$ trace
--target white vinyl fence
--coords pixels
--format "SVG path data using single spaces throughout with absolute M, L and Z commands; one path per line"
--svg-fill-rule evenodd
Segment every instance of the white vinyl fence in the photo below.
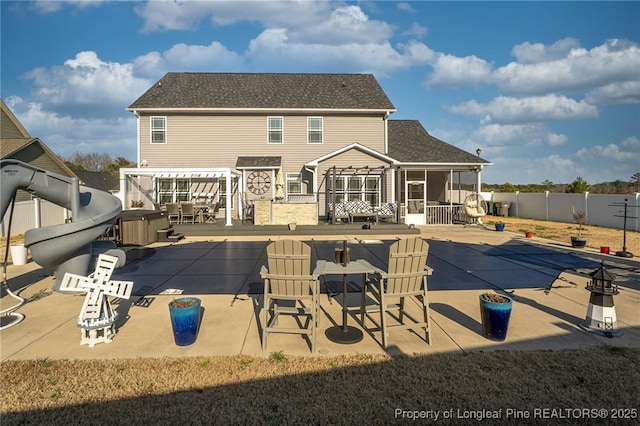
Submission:
M 510 203 L 508 216 L 570 223 L 574 222 L 572 211 L 585 211 L 587 216 L 587 224 L 620 229 L 623 228 L 624 203 L 627 199 L 627 221 L 626 226 L 627 230 L 640 231 L 640 193 L 628 194 L 552 193 L 548 192 L 542 193 L 526 193 L 516 192 L 512 193 L 482 192 L 483 197 L 488 201 Z
M 584 210 L 587 214 L 587 224 L 622 229 L 623 225 L 623 217 L 623 208 L 622 204 L 627 198 L 628 208 L 627 230 L 640 231 L 640 193 L 628 194 L 595 194 L 583 193 L 579 194 L 557 193 L 514 193 L 482 192 L 483 197 L 488 201 L 510 203 L 508 215 L 517 217 L 573 223 L 572 211 Z M 16 202 L 11 231 L 12 234 L 23 234 L 27 229 L 62 224 L 71 216 L 70 211 L 53 203 L 39 199 L 28 201 Z M 0 226 L 1 236 L 6 237 L 8 230 L 10 208 L 6 213 Z
M 16 202 L 15 204 L 11 228 L 11 235 L 22 234 L 29 229 L 54 225 L 64 224 L 66 219 L 71 216 L 70 211 L 62 207 L 48 201 L 40 199 L 33 199 L 35 200 Z M 11 210 L 10 206 L 3 218 L 2 222 L 0 225 L 1 237 L 6 237 L 8 230 Z

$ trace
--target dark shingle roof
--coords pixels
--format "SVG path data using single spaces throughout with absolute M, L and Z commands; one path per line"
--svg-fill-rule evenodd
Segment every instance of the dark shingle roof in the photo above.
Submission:
M 236 168 L 275 168 L 280 167 L 281 163 L 281 156 L 239 156 L 236 164 Z
M 488 164 L 491 163 L 475 155 L 458 148 L 432 136 L 427 132 L 419 121 L 415 120 L 388 120 L 388 144 L 389 150 L 388 155 L 393 158 L 402 162 L 415 163 L 438 163 L 449 164 L 453 163 Z
M 79 179 L 81 184 L 88 187 L 98 189 L 106 192 L 119 190 L 119 181 L 107 172 L 84 171 L 74 170 L 74 172 Z
M 372 74 L 284 74 L 262 73 L 178 73 L 170 72 L 163 77 L 127 108 L 133 110 L 149 108 L 155 109 L 188 108 L 257 108 L 280 109 L 300 108 L 319 109 L 359 109 L 396 110 Z
M 2 159 L 7 158 L 12 154 L 28 145 L 29 144 L 37 141 L 37 138 L 1 138 L 0 149 L 0 154 Z

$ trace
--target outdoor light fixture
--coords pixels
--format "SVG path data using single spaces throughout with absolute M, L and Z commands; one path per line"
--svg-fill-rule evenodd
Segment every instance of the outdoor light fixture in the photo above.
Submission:
M 591 292 L 586 319 L 580 326 L 586 330 L 594 332 L 609 337 L 619 337 L 622 333 L 617 327 L 617 321 L 614 303 L 613 296 L 619 294 L 618 288 L 613 282 L 615 275 L 607 271 L 604 266 L 603 261 L 601 267 L 590 274 L 592 278 L 585 288 Z
M 480 157 L 481 151 L 482 151 L 481 148 L 477 148 L 479 149 L 476 149 L 477 156 Z

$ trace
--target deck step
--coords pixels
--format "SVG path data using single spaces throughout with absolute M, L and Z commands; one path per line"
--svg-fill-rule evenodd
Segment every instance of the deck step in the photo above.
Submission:
M 157 230 L 158 241 L 161 242 L 173 242 L 178 241 L 184 238 L 184 234 L 174 234 L 175 230 L 171 227 L 169 228 Z

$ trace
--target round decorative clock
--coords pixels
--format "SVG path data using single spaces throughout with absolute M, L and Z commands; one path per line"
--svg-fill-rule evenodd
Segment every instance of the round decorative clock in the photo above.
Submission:
M 268 173 L 264 171 L 253 171 L 248 175 L 247 180 L 247 189 L 254 194 L 259 195 L 263 195 L 270 189 L 271 185 L 271 179 Z

